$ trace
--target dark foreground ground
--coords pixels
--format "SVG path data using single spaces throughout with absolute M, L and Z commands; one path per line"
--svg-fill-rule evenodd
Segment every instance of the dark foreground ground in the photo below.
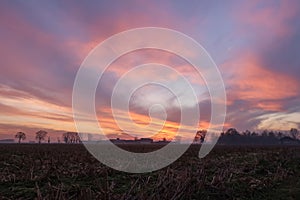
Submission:
M 300 147 L 275 146 L 269 147 L 239 147 L 217 146 L 208 156 L 201 160 L 197 157 L 199 146 L 192 146 L 179 160 L 167 167 L 155 172 L 143 174 L 130 174 L 114 170 L 104 166 L 92 157 L 82 145 L 44 144 L 40 145 L 18 144 L 5 145 L 1 144 L 0 149 L 0 199 L 300 199 Z M 134 145 L 123 147 L 130 150 L 145 152 L 154 147 Z

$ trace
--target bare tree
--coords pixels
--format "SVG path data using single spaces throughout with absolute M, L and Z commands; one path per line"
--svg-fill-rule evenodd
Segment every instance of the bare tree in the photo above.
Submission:
M 194 139 L 194 143 L 203 143 L 207 132 L 207 130 L 200 130 L 196 132 L 196 135 Z
M 239 132 L 234 128 L 229 128 L 225 133 L 225 135 L 229 135 L 234 136 L 235 135 L 239 135 Z
M 248 136 L 248 138 L 251 134 L 252 133 L 248 130 L 247 130 L 243 132 L 243 136 Z
M 65 132 L 67 133 L 63 133 L 63 138 L 65 143 L 78 143 L 80 142 L 80 138 L 77 132 Z
M 251 134 L 252 137 L 257 137 L 258 136 L 258 132 L 257 134 L 254 130 Z
M 268 134 L 268 137 L 275 138 L 275 133 L 272 131 L 271 130 Z
M 267 137 L 268 136 L 268 132 L 269 131 L 265 130 L 260 134 L 264 137 Z
M 44 140 L 47 135 L 47 132 L 42 130 L 41 130 L 37 132 L 36 133 L 36 139 L 38 140 L 39 144 L 40 144 L 42 140 Z
M 297 139 L 297 138 L 299 134 L 299 133 L 298 129 L 294 128 L 291 128 L 290 133 L 293 139 Z
M 280 132 L 277 132 L 276 136 L 277 134 L 277 138 L 281 139 L 283 137 L 283 133 L 279 131 Z
M 15 138 L 18 138 L 18 143 L 21 143 L 21 140 L 25 140 L 26 138 L 26 134 L 23 132 L 17 132 L 15 136 Z

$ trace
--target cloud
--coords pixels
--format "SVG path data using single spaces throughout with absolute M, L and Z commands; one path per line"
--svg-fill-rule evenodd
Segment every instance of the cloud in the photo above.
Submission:
M 260 116 L 276 115 L 276 113 L 285 113 L 289 115 L 299 111 L 296 99 L 299 99 L 300 92 L 299 87 L 300 84 L 297 75 L 299 71 L 299 66 L 300 61 L 297 55 L 299 45 L 298 36 L 300 31 L 299 26 L 296 22 L 300 13 L 300 4 L 296 1 L 282 1 L 278 2 L 272 1 L 252 1 L 242 5 L 236 4 L 239 8 L 237 12 L 231 13 L 235 20 L 235 37 L 240 41 L 231 53 L 230 57 L 220 65 L 222 72 L 226 75 L 225 83 L 227 87 L 228 101 L 228 113 L 227 120 L 235 126 L 243 129 L 247 128 L 254 129 L 263 129 L 269 127 L 276 128 L 272 124 L 276 124 L 278 118 L 275 117 L 269 120 L 264 120 Z M 281 129 L 283 127 L 276 126 Z
M 280 130 L 284 131 L 288 131 L 292 128 L 296 128 L 299 129 L 300 127 L 299 119 L 300 115 L 300 112 L 289 113 L 287 112 L 277 112 L 279 113 L 266 114 L 258 117 L 256 117 L 262 121 L 258 124 L 258 128 L 261 129 Z
M 299 90 L 298 85 L 298 80 L 295 79 L 284 74 L 282 74 L 264 67 L 264 65 L 260 63 L 259 58 L 252 56 L 243 55 L 239 55 L 238 58 L 233 60 L 232 63 L 229 62 L 222 66 L 225 68 L 228 67 L 231 71 L 232 75 L 231 79 L 227 80 L 227 84 L 230 88 L 230 98 L 234 99 L 253 100 L 273 100 L 284 99 L 298 95 Z
M 5 127 L 11 132 L 23 128 L 30 131 L 30 127 L 39 127 L 51 130 L 75 130 L 71 109 L 73 84 L 77 70 L 88 52 L 98 44 L 113 34 L 132 28 L 147 26 L 157 26 L 176 29 L 191 36 L 204 45 L 219 66 L 226 85 L 228 100 L 228 112 L 226 127 L 234 126 L 240 129 L 253 129 L 276 128 L 276 122 L 285 127 L 299 124 L 295 117 L 300 110 L 299 103 L 300 96 L 298 75 L 299 71 L 300 26 L 298 20 L 300 13 L 300 5 L 298 1 L 254 1 L 244 2 L 230 1 L 225 5 L 219 6 L 210 1 L 185 4 L 181 2 L 140 1 L 122 2 L 97 2 L 93 4 L 85 2 L 80 5 L 73 2 L 39 2 L 27 1 L 19 4 L 14 2 L 0 2 L 0 23 L 3 28 L 0 37 L 1 44 L 0 51 L 0 103 L 2 126 L 0 134 L 6 134 Z M 155 62 L 171 66 L 188 79 L 199 98 L 199 104 L 184 106 L 185 109 L 195 109 L 200 106 L 201 116 L 200 127 L 208 127 L 210 118 L 210 107 L 209 96 L 204 81 L 187 62 L 167 52 L 147 50 L 129 53 L 115 61 L 105 73 L 97 89 L 96 102 L 97 114 L 107 133 L 111 136 L 123 135 L 111 118 L 110 107 L 112 90 L 118 79 L 134 66 L 150 62 Z M 159 89 L 146 87 L 137 92 L 131 100 L 130 114 L 133 120 L 143 125 L 149 123 L 149 107 L 155 103 L 162 103 L 167 110 L 166 128 L 158 132 L 157 138 L 172 136 L 178 127 L 181 112 L 170 93 Z M 163 73 L 155 68 L 133 75 L 128 87 L 134 85 L 137 80 L 147 77 L 159 77 L 169 84 L 178 85 L 178 75 L 174 73 Z M 124 124 L 130 124 L 125 114 L 123 110 L 119 115 Z M 81 116 L 86 126 L 91 127 L 89 116 Z M 159 116 L 154 128 L 144 134 L 149 134 L 161 123 Z M 179 84 L 177 88 L 183 94 L 186 89 Z M 90 128 L 88 132 L 97 133 L 98 129 Z M 284 121 L 285 114 L 288 120 Z

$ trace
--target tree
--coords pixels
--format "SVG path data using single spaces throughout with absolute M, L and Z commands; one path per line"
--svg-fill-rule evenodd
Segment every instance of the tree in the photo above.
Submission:
M 243 132 L 243 136 L 250 136 L 251 134 L 252 133 L 248 130 L 247 130 Z
M 207 130 L 200 130 L 196 132 L 196 135 L 194 139 L 194 143 L 203 143 L 207 132 Z
M 258 132 L 257 134 L 254 130 L 251 134 L 251 136 L 256 137 L 258 136 Z
M 283 136 L 283 133 L 279 131 L 277 134 L 277 136 L 280 140 Z
M 23 132 L 18 132 L 17 134 L 16 132 L 15 138 L 18 138 L 18 143 L 21 143 L 21 140 L 25 140 L 26 138 L 26 134 Z
M 275 137 L 275 133 L 272 131 L 271 130 L 268 134 L 268 136 L 274 138 Z
M 80 142 L 80 138 L 77 132 L 65 132 L 67 133 L 63 133 L 63 138 L 65 143 L 78 143 Z
M 266 137 L 268 136 L 268 132 L 269 131 L 265 130 L 261 133 L 261 136 Z
M 37 132 L 36 133 L 36 139 L 38 140 L 39 144 L 40 144 L 42 140 L 44 140 L 47 135 L 47 132 L 42 130 L 41 130 Z
M 291 128 L 290 133 L 293 139 L 297 139 L 298 135 L 299 135 L 299 131 L 295 128 Z
M 228 129 L 225 133 L 225 135 L 233 135 L 231 136 L 235 135 L 239 135 L 239 133 L 235 128 L 232 128 Z

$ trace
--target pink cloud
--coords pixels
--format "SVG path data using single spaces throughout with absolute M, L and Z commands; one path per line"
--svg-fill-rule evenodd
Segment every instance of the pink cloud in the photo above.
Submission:
M 222 65 L 222 68 L 227 69 L 232 75 L 231 79 L 226 80 L 226 83 L 231 89 L 229 93 L 229 103 L 237 99 L 246 100 L 253 102 L 258 102 L 251 105 L 252 108 L 259 108 L 265 110 L 280 110 L 281 106 L 281 102 L 276 100 L 284 99 L 289 98 L 295 96 L 299 94 L 298 81 L 293 78 L 289 76 L 272 71 L 266 69 L 254 55 L 245 55 L 241 54 L 235 59 L 227 62 Z M 267 101 L 269 102 L 262 102 Z

